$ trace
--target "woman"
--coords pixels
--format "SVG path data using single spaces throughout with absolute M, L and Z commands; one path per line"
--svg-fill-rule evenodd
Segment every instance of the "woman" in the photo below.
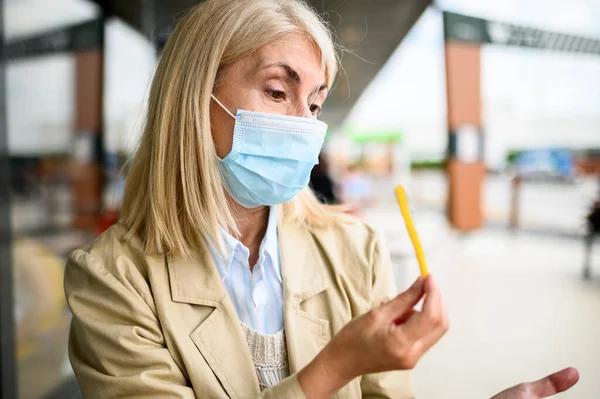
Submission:
M 88 249 L 74 251 L 66 268 L 65 289 L 73 317 L 70 339 L 70 359 L 85 397 L 268 398 L 301 398 L 414 397 L 409 372 L 423 354 L 436 343 L 448 328 L 440 294 L 433 279 L 417 280 L 409 290 L 395 298 L 388 252 L 371 229 L 331 208 L 318 203 L 306 186 L 323 141 L 326 125 L 316 119 L 336 73 L 336 56 L 328 29 L 306 5 L 296 0 L 207 0 L 192 10 L 180 23 L 165 47 L 152 85 L 145 131 L 129 172 L 121 221 L 98 238 Z M 412 309 L 424 297 L 422 312 Z

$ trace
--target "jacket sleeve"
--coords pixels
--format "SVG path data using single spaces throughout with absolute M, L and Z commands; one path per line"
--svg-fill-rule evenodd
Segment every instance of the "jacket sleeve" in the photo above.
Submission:
M 373 398 L 407 399 L 415 397 L 411 370 L 371 374 L 363 376 L 361 382 L 361 390 L 363 398 Z M 375 236 L 372 253 L 373 272 L 371 302 L 372 307 L 379 305 L 382 301 L 390 299 L 397 295 L 397 291 L 395 286 L 390 254 L 388 249 L 384 242 L 376 235 Z
M 168 351 L 153 305 L 144 299 L 142 294 L 125 280 L 120 280 L 108 271 L 102 260 L 82 250 L 76 250 L 69 258 L 65 272 L 65 293 L 73 316 L 69 339 L 69 357 L 84 398 L 196 398 L 183 373 Z
M 276 385 L 263 391 L 257 399 L 277 399 L 281 398 L 300 399 L 307 399 L 299 384 L 297 377 L 297 373 L 293 374 Z

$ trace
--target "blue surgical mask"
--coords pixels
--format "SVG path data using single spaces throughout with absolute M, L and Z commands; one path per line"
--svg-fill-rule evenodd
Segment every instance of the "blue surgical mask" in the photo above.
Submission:
M 235 119 L 232 149 L 226 157 L 220 160 L 220 168 L 230 194 L 242 206 L 249 208 L 265 205 L 275 205 L 290 201 L 297 193 L 308 185 L 311 171 L 318 162 L 318 156 L 322 147 L 327 127 L 325 123 L 313 119 L 291 116 L 239 110 L 234 116 L 217 98 L 211 94 L 212 98 L 230 115 Z

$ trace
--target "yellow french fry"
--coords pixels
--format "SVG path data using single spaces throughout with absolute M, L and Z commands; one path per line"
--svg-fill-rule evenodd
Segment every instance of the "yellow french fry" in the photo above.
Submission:
M 395 190 L 397 202 L 399 206 L 407 229 L 415 251 L 422 277 L 426 277 L 428 274 L 428 270 L 423 250 L 411 217 L 405 192 L 402 186 L 396 186 Z

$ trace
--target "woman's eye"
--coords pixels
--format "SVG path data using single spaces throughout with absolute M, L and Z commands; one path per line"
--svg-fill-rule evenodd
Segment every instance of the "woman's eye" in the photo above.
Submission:
M 312 114 L 317 115 L 321 112 L 321 106 L 320 106 L 316 104 L 312 104 L 310 107 L 310 110 Z
M 269 96 L 275 100 L 280 101 L 284 99 L 285 98 L 285 94 L 283 91 L 275 90 L 267 90 L 266 92 Z

